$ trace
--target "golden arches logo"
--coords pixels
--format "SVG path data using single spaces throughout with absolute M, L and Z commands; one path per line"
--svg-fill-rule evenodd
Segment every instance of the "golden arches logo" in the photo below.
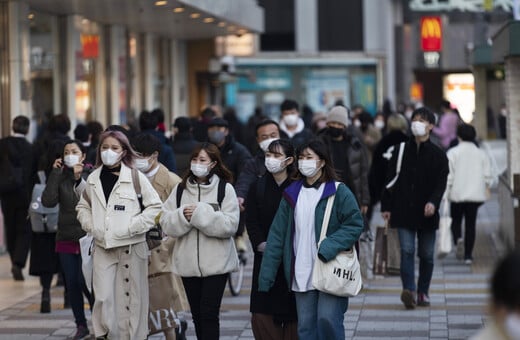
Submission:
M 440 18 L 438 17 L 424 17 L 421 21 L 421 37 L 424 39 L 432 38 L 437 39 L 441 39 L 442 34 Z
M 442 48 L 442 25 L 441 17 L 437 16 L 431 16 L 427 17 L 421 17 L 421 30 L 420 34 L 421 40 L 421 47 L 423 51 L 440 51 Z

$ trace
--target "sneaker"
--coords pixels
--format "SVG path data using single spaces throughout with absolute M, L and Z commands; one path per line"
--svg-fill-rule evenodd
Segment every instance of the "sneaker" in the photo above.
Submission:
M 76 333 L 72 339 L 75 340 L 79 340 L 86 339 L 90 334 L 88 328 L 85 326 L 81 325 L 77 327 L 77 329 Z
M 401 300 L 406 308 L 407 309 L 414 309 L 416 305 L 416 300 L 413 292 L 409 290 L 405 289 L 404 289 L 401 294 Z
M 464 256 L 464 240 L 461 238 L 460 237 L 457 241 L 456 248 L 456 258 L 460 260 L 462 260 Z
M 471 265 L 472 263 L 472 259 L 470 258 L 468 258 L 464 260 L 464 263 L 467 265 Z
M 418 293 L 417 305 L 422 307 L 426 307 L 430 306 L 430 300 L 427 294 L 423 293 Z

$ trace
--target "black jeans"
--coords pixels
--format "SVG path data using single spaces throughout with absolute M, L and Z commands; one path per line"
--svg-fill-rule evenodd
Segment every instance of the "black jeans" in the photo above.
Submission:
M 7 202 L 2 201 L 2 207 L 4 218 L 7 251 L 10 255 L 11 263 L 21 268 L 25 266 L 27 260 L 31 242 L 31 226 L 27 217 L 28 215 L 28 208 L 12 205 Z
M 83 295 L 84 293 L 92 308 L 94 301 L 93 296 L 91 295 L 86 286 L 82 271 L 82 263 L 80 254 L 58 253 L 65 280 L 68 295 L 75 320 L 76 326 L 87 326 L 84 309 L 84 300 Z
M 464 259 L 472 259 L 472 251 L 474 246 L 476 233 L 476 221 L 478 209 L 482 202 L 452 202 L 450 207 L 451 211 L 452 222 L 451 229 L 454 243 L 456 244 L 458 239 L 462 237 L 462 220 L 464 217 L 465 223 L 464 248 Z
M 222 274 L 205 277 L 182 277 L 184 286 L 190 307 L 196 334 L 198 340 L 219 340 L 219 314 L 222 299 L 228 276 L 228 274 Z

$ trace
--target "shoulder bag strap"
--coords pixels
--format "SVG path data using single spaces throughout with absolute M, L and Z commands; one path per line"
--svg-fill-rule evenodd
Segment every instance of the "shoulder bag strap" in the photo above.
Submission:
M 219 207 L 220 209 L 225 195 L 226 185 L 228 183 L 220 178 L 219 179 L 217 196 L 217 200 Z
M 326 233 L 328 228 L 331 212 L 335 197 L 335 194 L 329 196 L 326 207 L 325 211 L 321 230 L 320 237 L 318 244 L 318 248 L 321 243 L 326 237 Z M 339 184 L 339 182 L 335 182 L 336 189 L 338 188 Z
M 405 144 L 406 143 L 402 142 L 400 144 L 397 162 L 396 169 L 396 174 L 392 181 L 387 184 L 385 188 L 389 189 L 397 182 L 401 168 L 403 155 L 405 146 Z
M 131 169 L 132 179 L 133 184 L 137 197 L 140 207 L 141 211 L 145 210 L 144 209 L 143 200 L 142 196 L 140 183 L 139 178 L 139 176 L 136 169 Z
M 41 170 L 37 172 L 38 177 L 40 182 L 40 184 L 46 184 L 46 176 L 44 171 L 42 170 Z
M 179 208 L 181 204 L 182 193 L 183 193 L 184 188 L 182 184 L 183 183 L 179 183 L 179 185 L 177 185 L 176 196 L 177 209 L 178 208 Z

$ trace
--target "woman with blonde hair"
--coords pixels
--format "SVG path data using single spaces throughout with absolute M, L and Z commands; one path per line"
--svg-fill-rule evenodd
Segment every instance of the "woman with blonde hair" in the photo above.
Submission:
M 93 328 L 97 338 L 125 339 L 146 339 L 148 332 L 148 249 L 145 239 L 145 234 L 154 224 L 155 217 L 159 214 L 161 206 L 160 198 L 144 174 L 134 169 L 133 165 L 137 155 L 130 145 L 126 136 L 121 131 L 106 131 L 101 135 L 97 153 L 97 169 L 88 177 L 86 187 L 76 208 L 82 228 L 94 237 L 93 260 L 93 289 L 95 293 L 95 300 L 92 317 Z

